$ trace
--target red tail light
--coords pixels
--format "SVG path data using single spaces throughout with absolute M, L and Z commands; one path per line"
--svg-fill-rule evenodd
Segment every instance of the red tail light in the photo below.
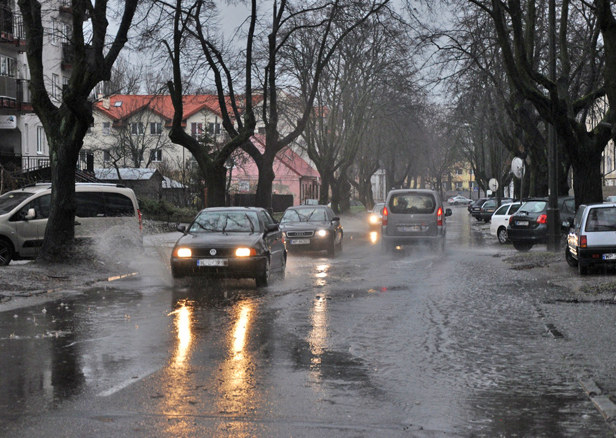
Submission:
M 508 221 L 510 225 L 513 221 L 513 217 L 514 219 L 513 215 L 509 217 L 509 221 Z
M 383 208 L 382 217 L 382 225 L 386 226 L 387 224 L 388 226 L 388 211 L 387 207 L 385 207 Z
M 443 211 L 442 207 L 439 207 L 437 213 L 437 224 L 438 226 L 442 226 L 443 224 Z
M 139 209 L 138 212 L 138 216 L 140 232 L 141 234 L 143 229 L 142 222 L 142 213 Z
M 587 236 L 585 235 L 581 235 L 580 237 L 579 246 L 583 248 L 586 248 L 587 246 Z
M 546 224 L 547 222 L 547 214 L 543 214 L 538 217 L 536 221 L 539 224 Z

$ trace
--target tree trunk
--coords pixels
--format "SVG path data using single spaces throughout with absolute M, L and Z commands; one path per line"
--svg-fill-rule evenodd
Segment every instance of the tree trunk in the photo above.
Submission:
M 256 205 L 271 211 L 272 206 L 272 194 L 273 182 L 275 178 L 273 167 L 274 156 L 268 153 L 267 149 L 261 162 L 258 166 L 259 173 L 256 197 Z
M 587 152 L 584 156 L 586 160 L 573 160 L 573 186 L 575 194 L 576 209 L 580 205 L 584 203 L 589 199 L 603 199 L 602 186 L 601 161 L 601 152 L 595 152 L 593 153 Z
M 219 164 L 215 162 L 209 165 L 205 175 L 208 192 L 207 207 L 221 207 L 226 206 L 226 194 L 227 170 L 224 164 Z

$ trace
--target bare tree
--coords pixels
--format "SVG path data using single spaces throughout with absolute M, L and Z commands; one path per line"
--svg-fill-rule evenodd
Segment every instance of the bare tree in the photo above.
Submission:
M 108 41 L 109 14 L 113 13 L 107 1 L 72 0 L 72 34 L 70 38 L 70 47 L 72 59 L 72 70 L 68 85 L 63 91 L 60 106 L 53 103 L 45 87 L 45 71 L 43 61 L 45 30 L 43 22 L 44 9 L 38 0 L 18 0 L 26 33 L 28 62 L 31 76 L 30 89 L 33 108 L 44 126 L 50 150 L 52 188 L 50 214 L 43 245 L 39 254 L 39 261 L 65 260 L 66 251 L 74 242 L 75 190 L 75 177 L 76 165 L 85 135 L 93 120 L 91 102 L 87 99 L 98 82 L 110 79 L 113 65 L 128 39 L 128 32 L 139 0 L 125 0 L 119 16 L 117 31 L 112 40 Z

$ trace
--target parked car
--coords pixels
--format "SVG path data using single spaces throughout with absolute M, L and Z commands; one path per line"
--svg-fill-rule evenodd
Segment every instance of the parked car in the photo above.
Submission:
M 342 251 L 343 241 L 343 229 L 339 217 L 335 215 L 330 207 L 318 205 L 320 206 L 301 206 L 289 207 L 285 212 L 280 223 L 280 227 L 284 234 L 287 246 L 290 251 L 298 251 L 302 250 L 311 251 L 321 251 L 326 250 L 329 256 L 333 256 L 338 251 Z
M 285 273 L 287 254 L 282 233 L 279 226 L 265 209 L 253 207 L 218 207 L 201 210 L 189 226 L 180 225 L 177 230 L 184 233 L 175 244 L 171 257 L 171 269 L 174 279 L 190 276 L 199 276 L 217 278 L 255 278 L 257 288 L 268 286 L 272 278 L 272 273 L 276 273 L 283 278 Z
M 522 204 L 519 201 L 514 203 L 504 204 L 493 213 L 491 220 L 490 231 L 491 235 L 496 236 L 501 244 L 509 242 L 507 234 L 507 228 L 509 221 L 509 217 L 517 211 Z
M 353 213 L 364 212 L 367 210 L 363 203 L 361 201 L 357 200 L 351 200 L 350 203 L 350 211 Z
M 457 195 L 448 199 L 448 204 L 453 205 L 459 205 L 457 204 L 467 205 L 473 202 L 472 200 L 461 195 Z
M 479 198 L 471 204 L 470 203 L 468 207 L 469 213 L 478 220 L 480 221 L 481 219 L 479 216 L 480 210 L 482 205 L 491 198 L 487 198 L 485 197 L 483 198 Z
M 381 202 L 375 204 L 368 217 L 368 224 L 371 231 L 380 230 L 381 226 L 382 218 L 382 211 L 385 203 Z
M 305 199 L 302 204 L 305 205 L 317 205 L 319 204 L 318 199 Z
M 598 265 L 616 265 L 616 202 L 600 204 L 581 205 L 574 219 L 569 222 L 570 229 L 565 250 L 565 257 L 568 264 L 573 267 L 577 267 L 580 275 L 587 275 L 588 268 Z
M 480 220 L 487 222 L 485 223 L 490 222 L 492 216 L 498 207 L 498 203 L 497 199 L 493 198 L 487 201 L 480 207 L 479 216 Z M 505 204 L 509 204 L 513 202 L 513 198 L 501 198 L 501 205 Z
M 398 246 L 403 246 L 416 243 L 430 243 L 434 246 L 438 246 L 441 251 L 445 251 L 446 235 L 446 217 L 453 215 L 450 208 L 444 209 L 438 191 L 423 189 L 402 189 L 400 190 L 392 190 L 388 194 L 383 211 L 381 234 L 383 251 L 388 251 Z
M 75 187 L 76 208 L 75 227 L 75 240 L 87 243 L 108 235 L 120 244 L 135 245 L 142 245 L 141 226 L 141 215 L 135 193 L 130 189 L 117 184 L 77 183 Z M 0 197 L 0 266 L 7 265 L 13 260 L 36 258 L 43 241 L 51 206 L 51 183 L 26 186 L 21 189 L 8 192 Z
M 529 251 L 536 243 L 545 243 L 547 236 L 547 220 L 548 198 L 532 198 L 525 200 L 524 204 L 515 214 L 510 217 L 507 233 L 509 239 L 517 250 L 522 251 Z M 561 223 L 567 223 L 574 217 L 575 201 L 573 197 L 558 197 L 558 204 Z M 561 227 L 561 233 L 565 233 L 567 228 Z
M 616 196 L 607 196 L 604 200 L 605 203 L 612 203 L 616 202 Z

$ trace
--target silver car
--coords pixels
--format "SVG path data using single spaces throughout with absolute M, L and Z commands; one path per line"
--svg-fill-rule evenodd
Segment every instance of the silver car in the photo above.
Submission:
M 452 210 L 448 208 L 445 210 L 438 192 L 424 189 L 403 189 L 389 191 L 383 210 L 381 233 L 383 250 L 387 251 L 410 244 L 419 243 L 429 243 L 443 251 L 445 250 L 446 227 L 446 217 L 452 216 Z

